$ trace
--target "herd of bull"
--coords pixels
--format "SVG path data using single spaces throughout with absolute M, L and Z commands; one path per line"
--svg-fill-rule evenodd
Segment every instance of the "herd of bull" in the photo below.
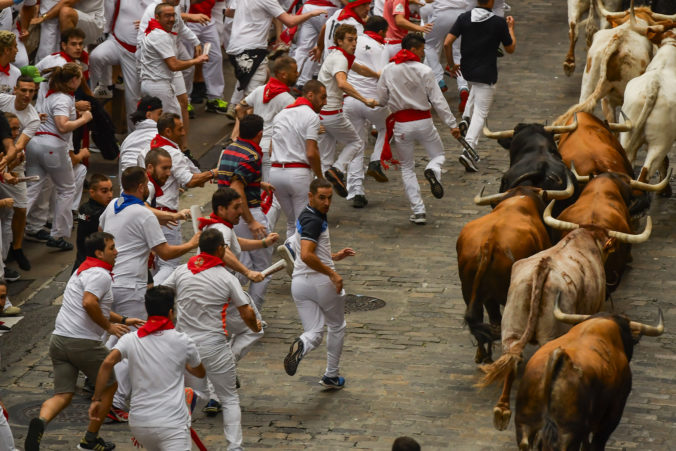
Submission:
M 653 228 L 650 216 L 641 228 L 640 223 L 650 205 L 650 192 L 671 195 L 667 155 L 676 134 L 676 98 L 676 17 L 656 15 L 644 7 L 610 14 L 598 0 L 596 6 L 616 28 L 598 31 L 591 42 L 583 84 L 584 98 L 549 127 L 538 124 L 518 124 L 512 131 L 492 132 L 486 127 L 483 133 L 509 151 L 509 168 L 502 176 L 499 194 L 485 195 L 483 190 L 473 199 L 477 205 L 492 205 L 493 211 L 465 225 L 457 240 L 458 267 L 466 309 L 465 320 L 477 342 L 476 360 L 484 374 L 478 386 L 501 382 L 504 390 L 493 410 L 495 428 L 505 430 L 511 418 L 510 392 L 525 346 L 530 343 L 540 346 L 525 367 L 516 398 L 515 415 L 516 441 L 520 449 L 602 449 L 619 423 L 631 388 L 630 362 L 634 345 L 642 335 L 657 336 L 665 331 L 661 309 L 657 326 L 641 324 L 621 315 L 602 312 L 606 298 L 616 289 L 626 266 L 631 260 L 631 245 L 647 241 Z M 650 46 L 659 46 L 653 58 L 635 65 L 637 79 L 624 81 L 623 102 L 616 102 L 618 75 L 634 62 L 612 60 L 639 53 L 630 41 L 619 42 L 617 36 L 636 32 L 641 27 Z M 606 43 L 603 65 L 591 93 L 584 90 L 598 54 L 592 54 L 598 39 Z M 648 155 L 637 180 L 632 165 L 639 146 L 646 143 Z M 502 340 L 503 355 L 493 363 L 491 352 L 493 340 Z M 597 100 L 604 97 L 605 122 L 592 115 Z M 655 185 L 647 182 L 657 169 L 663 178 Z M 623 123 L 615 122 L 614 111 L 622 104 Z M 610 41 L 600 34 L 604 32 L 615 33 Z M 484 309 L 489 321 L 484 323 Z

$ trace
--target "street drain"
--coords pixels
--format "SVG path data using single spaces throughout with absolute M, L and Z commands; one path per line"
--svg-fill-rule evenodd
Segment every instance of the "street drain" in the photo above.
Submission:
M 91 401 L 80 398 L 76 395 L 73 399 L 72 403 L 50 422 L 50 427 L 67 426 L 79 426 L 89 423 L 89 418 L 88 411 Z M 19 424 L 27 426 L 31 419 L 39 416 L 41 407 L 41 403 L 35 404 L 35 401 L 10 408 L 10 414 L 15 414 L 13 421 Z
M 349 294 L 345 296 L 345 313 L 350 313 L 355 312 L 376 310 L 381 308 L 385 306 L 386 304 L 384 300 L 369 296 L 366 296 Z

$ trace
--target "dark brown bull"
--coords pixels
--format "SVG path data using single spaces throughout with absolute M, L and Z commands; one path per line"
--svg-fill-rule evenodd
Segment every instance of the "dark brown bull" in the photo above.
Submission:
M 557 302 L 554 311 L 554 316 L 561 321 L 577 325 L 564 335 L 542 346 L 531 358 L 526 366 L 516 399 L 515 427 L 517 444 L 521 450 L 537 449 L 548 450 L 575 450 L 580 449 L 603 450 L 608 439 L 620 421 L 627 398 L 631 389 L 632 376 L 629 364 L 633 353 L 634 337 L 642 335 L 657 336 L 664 332 L 663 317 L 660 309 L 658 326 L 649 326 L 628 320 L 624 316 L 606 313 L 592 315 L 573 315 L 562 313 Z M 592 433 L 591 444 L 587 441 Z

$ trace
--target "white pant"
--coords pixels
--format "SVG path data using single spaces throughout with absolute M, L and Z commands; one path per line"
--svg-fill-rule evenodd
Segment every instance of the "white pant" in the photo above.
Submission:
M 223 71 L 223 58 L 220 45 L 220 39 L 216 22 L 212 19 L 208 24 L 204 25 L 196 23 L 187 23 L 188 28 L 192 30 L 199 39 L 202 44 L 211 43 L 209 54 L 209 60 L 203 64 L 203 73 L 208 99 L 222 98 L 225 85 Z M 190 82 L 185 84 L 191 87 L 194 74 L 194 70 L 190 77 Z
M 223 409 L 223 421 L 224 435 L 229 443 L 227 450 L 232 451 L 242 450 L 241 412 L 236 384 L 236 369 L 235 360 L 229 344 L 225 339 L 218 343 L 205 343 L 198 340 L 194 336 L 200 358 L 206 370 L 206 378 L 199 379 L 191 375 L 186 375 L 186 384 L 200 394 L 203 399 L 210 397 L 207 385 L 207 378 L 211 383 L 215 394 Z
M 395 123 L 394 130 L 394 143 L 400 163 L 404 188 L 412 210 L 414 214 L 425 213 L 425 207 L 420 192 L 420 187 L 415 172 L 414 147 L 416 142 L 421 144 L 425 149 L 430 159 L 425 169 L 433 169 L 437 180 L 441 181 L 441 167 L 445 160 L 443 144 L 431 118 L 416 121 Z
M 191 442 L 190 429 L 188 425 L 179 427 L 174 426 L 168 427 L 136 427 L 130 425 L 131 432 L 136 440 L 148 451 L 186 451 L 191 450 Z
M 166 261 L 157 256 L 155 257 L 155 270 L 153 273 L 153 279 L 154 285 L 161 285 L 181 263 L 181 258 L 179 257 Z M 168 244 L 173 245 L 179 245 L 183 243 L 180 227 L 180 221 L 179 224 L 175 226 L 163 225 L 161 227 Z
M 344 102 L 344 111 L 350 121 L 361 138 L 362 144 L 356 156 L 349 164 L 347 178 L 348 199 L 352 199 L 356 195 L 364 195 L 365 193 L 363 186 L 364 174 L 363 158 L 370 129 L 372 123 L 378 131 L 378 135 L 370 161 L 379 161 L 381 156 L 383 146 L 385 141 L 386 131 L 385 122 L 389 111 L 385 108 L 370 108 L 358 100 L 351 97 L 347 97 Z
M 51 195 L 54 189 L 53 185 L 50 179 L 45 179 L 42 189 L 29 212 L 27 209 L 27 220 L 26 231 L 30 233 L 35 233 L 40 230 L 50 217 L 50 203 Z
M 237 308 L 231 303 L 226 311 L 226 327 L 229 337 L 229 344 L 236 363 L 242 359 L 249 351 L 254 344 L 263 337 L 264 331 L 255 332 L 250 329 L 241 317 Z M 254 302 L 249 302 L 259 320 L 262 318 Z
M 13 437 L 12 432 L 3 411 L 2 407 L 0 407 L 0 451 L 16 451 Z
M 426 36 L 425 49 L 425 62 L 433 71 L 436 81 L 439 82 L 444 79 L 444 70 L 440 62 L 440 53 L 443 47 L 444 41 L 449 31 L 457 20 L 458 16 L 466 11 L 465 9 L 453 8 L 440 10 L 435 8 L 432 20 L 433 28 Z M 461 58 L 460 48 L 461 44 L 461 37 L 458 37 L 452 46 L 453 57 L 456 64 L 460 64 Z M 467 89 L 467 81 L 460 75 L 456 79 L 458 90 Z
M 82 198 L 84 182 L 86 179 L 87 171 L 87 167 L 79 162 L 73 169 L 75 189 L 72 205 L 72 210 L 77 211 L 79 208 L 80 203 Z M 56 193 L 54 193 L 53 197 L 53 201 L 55 203 Z
M 59 24 L 58 17 L 44 21 L 40 26 L 40 39 L 35 61 L 39 61 L 52 54 L 60 50 L 59 45 L 60 41 L 59 32 Z M 40 14 L 45 14 L 51 7 L 45 4 L 48 2 L 42 2 L 40 10 Z
M 251 78 L 246 88 L 241 90 L 239 81 L 237 82 L 236 87 L 233 93 L 233 104 L 237 104 L 242 99 L 250 94 L 254 90 L 258 87 L 266 84 L 268 77 L 268 58 L 266 57 L 261 63 L 254 74 Z M 235 102 L 235 92 L 241 93 L 241 97 Z
M 270 175 L 270 182 L 275 188 L 275 195 L 286 217 L 286 238 L 292 237 L 296 230 L 296 221 L 299 215 L 308 203 L 308 196 L 309 186 L 315 176 L 310 169 L 304 168 L 272 168 Z
M 494 98 L 495 90 L 495 84 L 491 85 L 480 83 L 470 82 L 470 93 L 463 117 L 470 117 L 471 121 L 465 138 L 468 144 L 476 149 L 477 144 Z
M 148 95 L 157 97 L 161 100 L 164 113 L 173 113 L 181 115 L 181 108 L 176 96 L 178 95 L 171 81 L 164 81 L 142 80 L 141 83 L 141 95 Z
M 120 64 L 125 87 L 125 105 L 127 116 L 134 112 L 141 97 L 141 91 L 136 54 L 128 51 L 118 43 L 112 35 L 106 41 L 96 47 L 92 52 L 90 56 L 90 66 L 91 84 L 93 88 L 99 83 L 106 86 L 112 85 L 112 73 L 110 69 L 113 65 Z M 127 120 L 128 130 L 134 130 L 134 125 L 129 118 Z
M 327 131 L 319 136 L 318 145 L 321 159 L 322 171 L 324 172 L 332 166 L 345 173 L 349 164 L 357 155 L 363 144 L 362 140 L 359 136 L 351 122 L 349 121 L 344 111 L 340 113 L 329 115 L 320 115 L 321 123 Z M 336 159 L 336 145 L 337 141 L 345 145 Z
M 336 377 L 339 373 L 339 363 L 342 351 L 346 326 L 344 315 L 344 308 L 345 302 L 344 291 L 337 295 L 335 287 L 328 276 L 318 273 L 293 276 L 291 290 L 303 327 L 304 331 L 300 338 L 304 346 L 304 356 L 317 347 L 322 342 L 324 331 L 324 326 L 327 325 L 327 366 L 325 374 L 328 377 Z
M 27 187 L 28 207 L 28 213 L 38 198 L 46 179 L 49 178 L 53 184 L 56 194 L 54 209 L 54 219 L 51 231 L 51 238 L 70 237 L 73 223 L 73 219 L 71 210 L 75 191 L 75 183 L 72 162 L 69 156 L 67 143 L 59 138 L 48 135 L 37 135 L 29 141 L 26 147 L 26 176 L 39 175 L 41 180 L 29 183 Z
M 296 61 L 299 74 L 297 85 L 302 86 L 313 78 L 314 73 L 318 71 L 319 67 L 319 63 L 310 59 L 310 52 L 317 43 L 318 36 L 328 17 L 331 17 L 337 8 L 329 8 L 322 6 L 305 4 L 302 13 L 308 13 L 319 9 L 326 10 L 328 14 L 327 16 L 322 15 L 313 17 L 299 25 L 296 35 L 296 46 L 294 56 Z
M 240 256 L 241 263 L 248 268 L 255 271 L 261 271 L 270 265 L 274 246 L 248 251 L 243 251 Z M 260 282 L 256 283 L 251 283 L 248 291 L 258 310 L 261 311 L 267 287 L 271 279 L 267 277 Z M 261 208 L 251 208 L 250 211 L 254 220 L 266 227 L 266 233 L 270 232 L 269 224 L 266 215 L 262 212 Z M 234 229 L 237 236 L 248 239 L 255 239 L 251 233 L 246 222 L 240 219 L 239 224 L 235 225 Z

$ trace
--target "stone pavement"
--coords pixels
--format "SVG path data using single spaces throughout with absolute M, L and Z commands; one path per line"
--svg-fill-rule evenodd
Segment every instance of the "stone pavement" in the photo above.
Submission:
M 472 203 L 472 198 L 486 182 L 488 194 L 497 190 L 500 174 L 507 166 L 507 154 L 492 141 L 482 140 L 479 149 L 483 157 L 478 174 L 466 174 L 456 160 L 459 148 L 446 129 L 440 128 L 447 151 L 444 200 L 434 200 L 423 181 L 424 152 L 419 148 L 419 172 L 429 223 L 423 227 L 412 225 L 407 219 L 410 213 L 397 172 L 390 170 L 390 184 L 379 184 L 367 179 L 369 206 L 363 210 L 354 210 L 347 201 L 336 198 L 329 215 L 334 250 L 350 245 L 358 255 L 337 264 L 348 292 L 385 299 L 386 307 L 374 311 L 350 313 L 341 371 L 348 381 L 345 390 L 327 393 L 317 384 L 325 365 L 325 345 L 306 357 L 293 378 L 285 374 L 281 363 L 290 343 L 302 330 L 289 290 L 288 276 L 278 273 L 270 285 L 263 314 L 269 325 L 264 338 L 239 365 L 245 446 L 249 449 L 275 448 L 289 450 L 388 449 L 396 436 L 412 435 L 427 449 L 489 450 L 516 449 L 513 422 L 505 433 L 492 427 L 492 408 L 499 394 L 499 386 L 480 391 L 472 386 L 480 375 L 473 360 L 475 348 L 462 319 L 464 308 L 457 272 L 455 241 L 463 224 L 489 211 Z M 676 200 L 657 198 L 650 211 L 655 224 L 650 242 L 634 247 L 634 260 L 608 307 L 643 322 L 655 323 L 658 306 L 665 312 L 666 333 L 658 338 L 644 338 L 636 348 L 632 364 L 634 384 L 622 421 L 611 438 L 608 449 L 676 450 L 672 440 L 676 432 L 676 394 L 673 381 L 676 368 L 674 333 L 676 310 L 670 295 L 675 287 L 676 248 L 671 224 L 676 214 Z M 491 129 L 510 128 L 518 121 L 551 121 L 578 98 L 581 69 L 571 78 L 563 76 L 561 65 L 566 49 L 565 7 L 561 3 L 521 0 L 511 3 L 516 20 L 517 52 L 501 60 L 498 90 L 490 118 Z M 0 383 L 17 445 L 22 446 L 29 416 L 33 416 L 52 387 L 51 366 L 46 354 L 50 325 L 25 321 L 18 326 L 35 329 L 35 346 L 24 358 L 4 371 Z M 88 401 L 84 395 L 47 429 L 43 449 L 73 449 L 83 430 Z M 192 424 L 210 450 L 225 450 L 220 417 L 206 418 L 198 411 Z M 51 301 L 61 293 L 66 276 L 60 276 L 30 301 L 37 308 L 57 312 Z M 132 450 L 126 425 L 104 425 L 102 435 L 118 444 L 117 449 Z M 448 101 L 455 106 L 456 98 L 451 94 Z M 183 199 L 186 204 L 194 203 L 195 198 Z M 206 203 L 208 192 L 198 197 Z M 283 231 L 283 220 L 276 229 Z

